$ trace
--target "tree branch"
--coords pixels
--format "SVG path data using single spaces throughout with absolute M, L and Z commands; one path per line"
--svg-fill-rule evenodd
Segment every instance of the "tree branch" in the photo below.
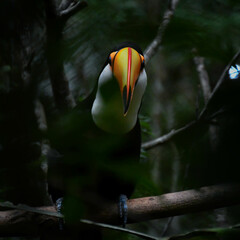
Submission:
M 62 31 L 64 25 L 62 21 L 59 21 L 58 14 L 55 6 L 52 1 L 46 0 L 46 19 L 47 35 L 46 50 L 46 54 L 49 72 L 55 103 L 58 109 L 62 110 L 71 108 L 75 106 L 75 102 L 69 88 L 69 84 L 64 71 L 64 66 L 62 44 Z
M 205 68 L 204 59 L 204 58 L 199 56 L 195 56 L 194 59 L 194 64 L 195 62 L 197 73 L 198 71 L 199 78 L 203 92 L 204 99 L 204 103 L 206 103 L 209 97 L 210 97 L 211 91 L 210 83 L 208 74 Z
M 209 122 L 206 120 L 208 120 L 220 113 L 220 114 L 224 112 L 224 111 L 217 109 L 214 111 L 210 108 L 212 108 L 212 103 L 216 96 L 219 90 L 225 81 L 226 74 L 230 67 L 233 63 L 240 55 L 240 50 L 239 50 L 230 61 L 228 65 L 225 68 L 216 84 L 214 89 L 210 95 L 208 100 L 205 104 L 204 108 L 203 109 L 198 117 L 198 119 L 187 124 L 183 127 L 180 128 L 176 130 L 172 130 L 168 133 L 162 136 L 155 139 L 142 144 L 142 147 L 146 150 L 148 150 L 152 148 L 165 143 L 169 141 L 174 137 L 179 134 L 184 132 L 189 129 L 193 127 L 197 124 L 203 124 Z M 209 110 L 211 109 L 212 111 Z
M 83 1 L 73 2 L 75 1 L 69 1 L 71 2 L 67 8 L 63 8 L 62 6 L 62 10 L 60 7 L 59 16 L 65 19 L 66 20 L 72 16 L 76 13 L 81 10 L 87 6 L 87 2 Z
M 80 10 L 87 6 L 86 1 L 78 1 L 76 4 L 75 1 L 62 1 L 58 10 L 55 5 L 53 0 L 49 1 L 45 0 L 46 6 L 46 20 L 47 34 L 46 53 L 49 71 L 53 93 L 56 105 L 58 109 L 68 109 L 74 107 L 76 104 L 71 92 L 69 86 L 68 80 L 64 71 L 64 59 L 63 55 L 62 32 L 67 19 Z
M 157 35 L 151 43 L 147 48 L 144 53 L 145 63 L 147 64 L 148 62 L 153 56 L 156 53 L 160 46 L 164 32 L 168 25 L 173 15 L 176 8 L 176 6 L 179 0 L 170 0 L 168 8 L 165 12 L 163 18 L 162 22 L 159 27 Z
M 201 113 L 200 114 L 199 119 L 204 119 L 208 113 L 211 107 L 211 105 L 217 94 L 219 90 L 225 81 L 226 79 L 226 75 L 229 69 L 233 63 L 240 55 L 240 50 L 238 50 L 238 51 L 233 57 L 225 68 L 216 84 L 210 96 Z
M 203 94 L 204 99 L 204 103 L 206 104 L 211 94 L 211 89 L 209 77 L 204 63 L 204 58 L 197 55 L 196 55 L 193 60 L 194 60 L 199 77 Z M 209 128 L 209 135 L 212 152 L 218 150 L 216 149 L 219 137 L 218 136 L 218 127 L 213 125 L 210 125 Z M 193 52 L 197 54 L 197 49 L 193 49 Z M 212 120 L 213 122 L 213 117 Z
M 225 207 L 240 203 L 240 184 L 226 184 L 224 185 L 219 185 L 204 187 L 194 190 L 188 190 L 179 192 L 164 194 L 159 196 L 147 197 L 135 199 L 131 199 L 127 201 L 128 209 L 128 222 L 131 223 L 173 216 Z M 18 208 L 14 210 L 0 211 L 0 236 L 21 235 L 37 235 L 46 228 L 50 226 L 57 231 L 58 227 L 58 219 L 63 216 L 57 212 L 53 206 L 35 208 L 22 205 L 15 206 L 8 203 L 0 203 L 0 207 L 5 207 Z M 118 208 L 116 203 L 109 206 L 92 219 L 94 221 L 109 223 L 114 224 L 119 224 Z M 82 223 L 99 225 L 91 222 L 85 222 L 88 220 L 81 220 Z M 99 227 L 105 227 L 100 224 Z
M 146 150 L 148 150 L 154 147 L 165 143 L 172 139 L 175 136 L 197 125 L 197 120 L 195 120 L 185 125 L 185 126 L 178 129 L 177 130 L 173 129 L 168 133 L 162 136 L 150 141 L 143 143 L 141 147 Z

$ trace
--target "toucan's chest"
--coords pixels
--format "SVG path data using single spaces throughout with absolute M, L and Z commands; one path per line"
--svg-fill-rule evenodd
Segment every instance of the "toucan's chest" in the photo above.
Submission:
M 53 148 L 57 149 L 59 153 L 55 160 L 49 159 L 49 175 L 54 186 L 59 179 L 62 179 L 64 183 L 64 188 L 69 189 L 66 191 L 95 191 L 90 189 L 94 188 L 101 189 L 102 193 L 102 184 L 107 191 L 107 192 L 111 193 L 112 182 L 117 181 L 113 186 L 117 189 L 126 181 L 130 178 L 132 178 L 132 169 L 136 167 L 139 162 L 141 137 L 140 136 L 140 127 L 138 121 L 134 128 L 127 134 L 111 134 L 104 131 L 96 126 L 89 111 L 76 111 L 69 116 L 65 116 L 61 121 L 55 123 L 54 128 L 49 137 Z M 122 193 L 117 190 L 117 194 Z M 111 181 L 107 182 L 110 177 Z
M 119 86 L 118 82 L 112 73 L 110 66 L 106 66 L 103 71 L 99 78 L 97 92 L 93 104 L 91 111 L 92 116 L 94 121 L 97 126 L 107 132 L 120 134 L 124 134 L 132 130 L 136 124 L 139 110 L 141 103 L 143 93 L 146 86 L 146 81 L 145 83 L 146 76 L 145 71 L 141 74 L 139 78 L 138 83 L 135 88 L 131 103 L 129 106 L 127 114 L 124 114 L 124 106 L 123 97 L 119 90 Z
M 89 116 L 85 126 L 90 125 L 91 127 L 86 128 L 82 130 L 82 138 L 80 143 L 82 150 L 87 154 L 88 152 L 88 157 L 95 160 L 93 161 L 100 161 L 101 163 L 105 163 L 110 164 L 118 161 L 120 162 L 135 161 L 139 159 L 141 139 L 140 125 L 139 125 L 138 121 L 135 126 L 132 130 L 127 133 L 121 134 L 110 133 L 105 131 L 101 129 L 96 125 L 92 119 L 92 116 Z
M 75 163 L 79 162 L 80 164 L 84 162 L 87 164 L 96 163 L 105 163 L 118 160 L 120 161 L 124 161 L 133 156 L 138 156 L 140 149 L 140 143 L 141 139 L 140 132 L 140 127 L 138 121 L 135 126 L 130 132 L 123 134 L 115 134 L 109 133 L 101 129 L 95 124 L 89 111 L 82 112 L 76 112 L 55 126 L 55 132 L 51 135 L 55 138 L 51 141 L 56 143 L 55 148 L 59 150 L 64 156 L 64 161 L 71 165 L 71 158 Z M 67 129 L 66 126 L 66 121 L 72 122 L 67 124 Z

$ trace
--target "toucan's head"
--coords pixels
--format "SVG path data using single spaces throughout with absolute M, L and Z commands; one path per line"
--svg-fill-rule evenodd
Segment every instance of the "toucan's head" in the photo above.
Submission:
M 108 64 L 110 65 L 112 72 L 118 82 L 122 98 L 123 104 L 123 113 L 126 117 L 133 96 L 134 90 L 138 80 L 139 76 L 145 65 L 143 53 L 139 47 L 133 44 L 128 43 L 124 44 L 124 43 L 110 53 L 108 60 Z
M 144 67 L 144 58 L 142 52 L 139 52 L 134 48 L 130 46 L 125 46 L 127 47 L 123 47 L 118 50 L 111 52 L 109 56 L 108 62 L 111 67 L 112 72 L 115 77 L 117 80 L 119 85 L 123 103 L 123 112 L 124 116 L 127 115 L 130 104 L 131 103 L 135 87 L 137 83 L 139 76 L 141 72 Z
M 135 126 L 142 99 L 147 83 L 147 78 L 145 70 L 144 57 L 140 48 L 136 45 L 132 43 L 123 43 L 112 50 L 109 54 L 106 62 L 98 80 L 98 87 L 96 97 L 92 109 L 92 113 L 93 119 L 97 126 L 109 132 L 117 132 L 121 133 L 129 131 Z

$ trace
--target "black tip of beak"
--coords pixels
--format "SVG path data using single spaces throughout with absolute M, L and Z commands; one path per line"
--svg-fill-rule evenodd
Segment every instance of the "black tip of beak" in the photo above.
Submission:
M 127 97 L 127 88 L 128 87 L 124 86 L 123 91 L 123 99 L 124 111 L 124 115 L 125 117 L 128 111 L 131 99 L 131 85 L 129 90 L 129 94 Z

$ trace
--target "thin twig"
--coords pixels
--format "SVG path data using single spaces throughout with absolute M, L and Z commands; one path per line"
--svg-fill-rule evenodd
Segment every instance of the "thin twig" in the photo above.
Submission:
M 93 225 L 108 229 L 113 230 L 120 231 L 118 232 L 123 232 L 137 236 L 143 238 L 141 239 L 159 240 L 159 238 L 146 234 L 129 229 L 124 228 L 112 225 L 101 223 L 94 222 L 89 220 L 81 220 L 81 223 L 84 223 Z
M 62 0 L 60 4 L 59 3 L 58 11 L 61 12 L 63 10 L 65 10 L 71 6 L 69 5 L 74 5 L 78 2 L 75 0 Z
M 204 99 L 204 103 L 206 104 L 211 94 L 211 89 L 209 77 L 204 63 L 204 58 L 197 55 L 193 58 L 196 66 L 196 70 L 198 73 Z M 218 129 L 215 125 L 211 124 L 209 126 L 209 138 L 212 151 L 215 151 L 217 146 L 218 138 Z M 197 54 L 197 49 L 193 49 L 193 52 Z M 213 121 L 214 120 L 210 121 L 213 122 Z
M 210 121 L 209 122 L 214 120 L 214 118 L 215 118 L 222 115 L 227 113 L 227 110 L 224 108 L 223 108 L 219 109 L 219 110 L 215 112 L 207 118 L 206 117 L 206 121 Z
M 55 217 L 60 218 L 64 218 L 64 216 L 60 213 L 56 211 L 55 207 L 50 206 L 48 207 L 33 207 L 23 204 L 14 205 L 13 203 L 7 201 L 5 202 L 0 202 L 0 207 L 7 208 L 15 209 L 24 211 L 29 212 L 46 215 L 47 216 Z M 1 210 L 0 212 L 1 214 Z
M 73 15 L 87 6 L 87 2 L 83 1 L 78 1 L 78 2 L 74 4 L 70 4 L 69 7 L 65 9 L 60 11 L 59 14 L 59 16 L 64 18 L 67 19 Z
M 177 130 L 173 129 L 168 133 L 162 136 L 150 141 L 143 143 L 142 146 L 143 149 L 148 150 L 152 148 L 165 143 L 172 139 L 175 136 L 191 128 L 197 124 L 197 120 L 195 120 L 185 125 L 185 126 L 178 129 Z
M 204 62 L 204 58 L 199 56 L 195 56 L 194 59 L 194 60 L 196 67 L 197 73 L 198 71 L 199 78 L 203 92 L 204 100 L 205 104 L 210 96 L 211 92 L 211 90 L 210 83 L 208 74 L 206 70 Z
M 168 8 L 165 12 L 163 18 L 162 22 L 159 27 L 158 30 L 157 36 L 154 39 L 144 52 L 145 61 L 146 65 L 148 62 L 153 56 L 156 53 L 160 46 L 164 32 L 168 25 L 173 15 L 176 8 L 176 6 L 179 0 L 170 0 Z
M 46 117 L 43 105 L 42 104 L 39 100 L 36 100 L 35 103 L 35 113 L 37 120 L 39 130 L 44 132 L 45 131 L 47 130 L 47 124 Z
M 240 50 L 238 50 L 238 51 L 233 57 L 225 68 L 221 75 L 212 92 L 210 96 L 201 113 L 200 114 L 199 119 L 204 119 L 206 116 L 213 100 L 218 92 L 218 91 L 225 81 L 226 77 L 226 75 L 229 69 L 233 63 L 240 55 Z
M 174 218 L 174 216 L 169 218 L 168 217 L 167 223 L 165 225 L 163 230 L 161 234 L 161 237 L 164 237 L 166 234 L 170 226 L 171 225 Z
M 233 63 L 240 55 L 240 50 L 239 50 L 230 61 L 228 65 L 226 66 L 219 79 L 216 85 L 204 107 L 199 116 L 198 119 L 187 124 L 183 127 L 176 130 L 172 130 L 168 133 L 162 136 L 155 139 L 142 144 L 142 148 L 146 150 L 150 149 L 157 146 L 165 143 L 171 140 L 172 140 L 172 138 L 181 133 L 184 132 L 194 126 L 198 123 L 206 123 L 209 121 L 205 121 L 208 119 L 207 113 L 208 114 L 211 107 L 212 102 L 218 92 L 218 91 L 224 82 L 226 74 L 230 67 Z M 216 112 L 216 113 L 211 113 L 210 111 L 210 117 L 214 116 L 216 114 L 216 115 L 223 112 L 221 110 L 219 113 L 219 108 Z

